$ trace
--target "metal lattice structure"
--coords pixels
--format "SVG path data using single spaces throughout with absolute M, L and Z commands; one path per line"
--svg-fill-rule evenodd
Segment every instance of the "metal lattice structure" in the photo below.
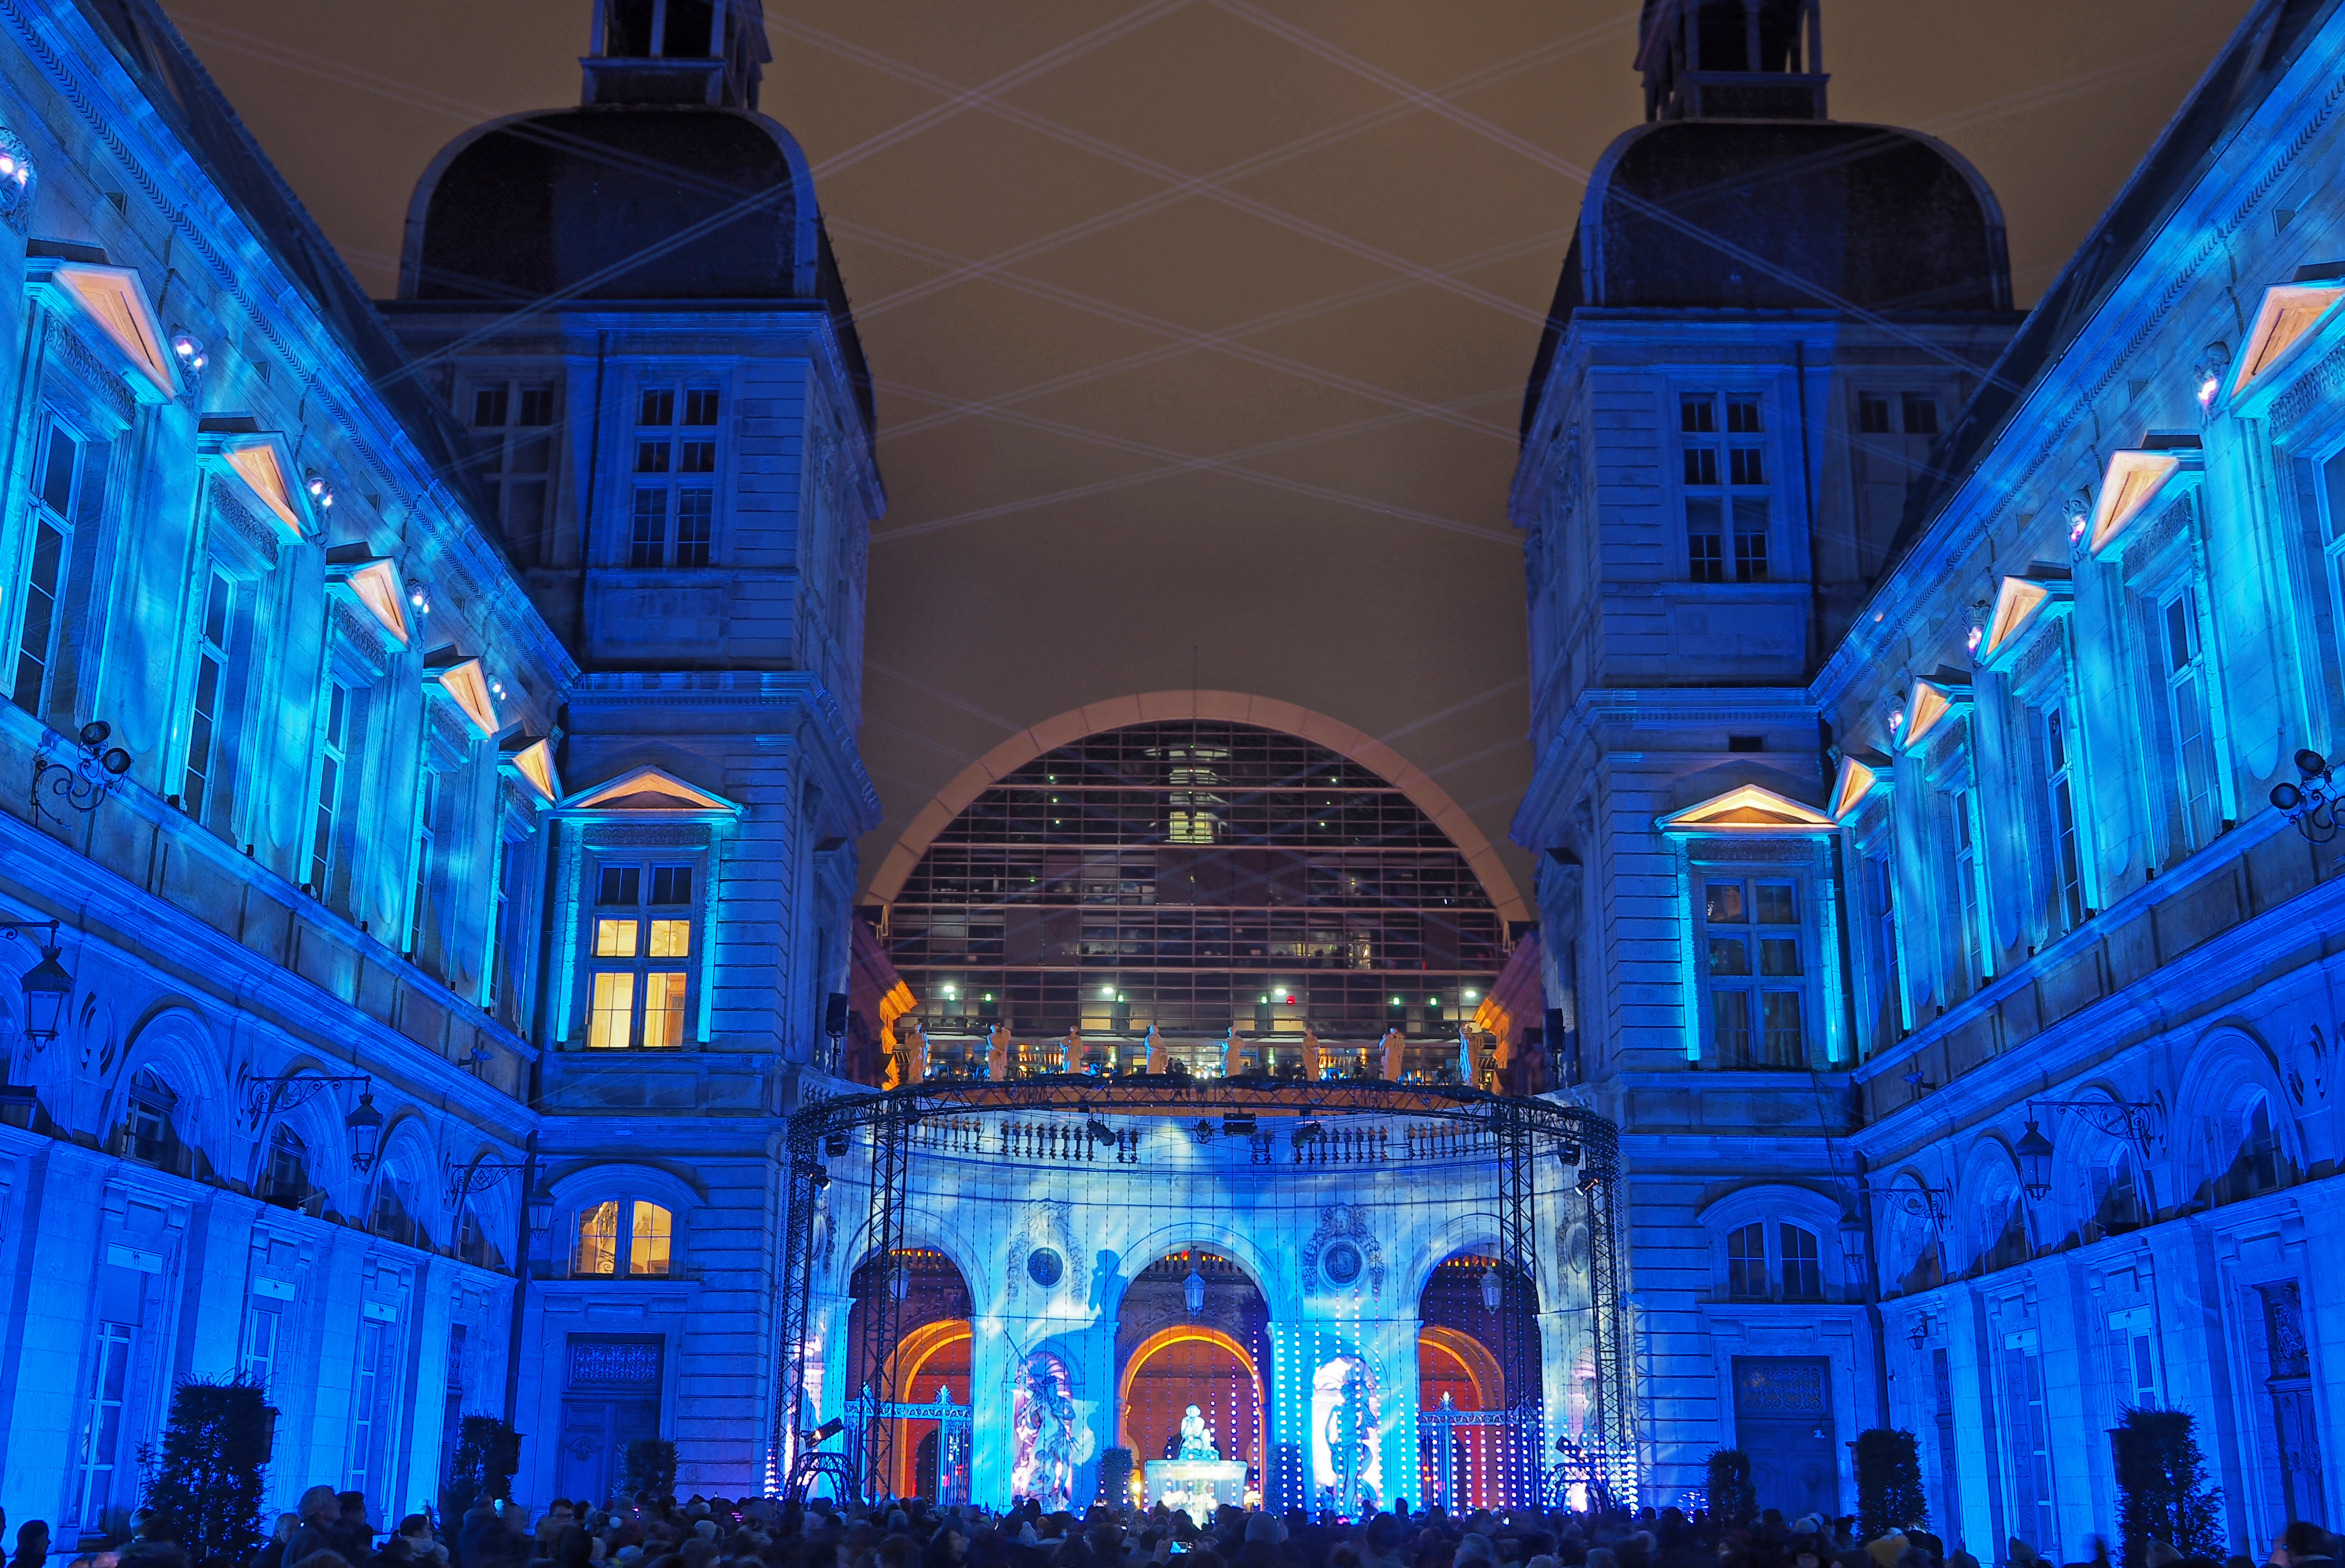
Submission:
M 792 1204 L 786 1225 L 780 1355 L 783 1376 L 772 1441 L 777 1465 L 788 1455 L 793 1477 L 807 1468 L 808 1451 L 796 1425 L 807 1378 L 809 1302 L 815 1239 L 813 1195 L 820 1154 L 868 1141 L 871 1160 L 864 1256 L 891 1261 L 902 1247 L 916 1127 L 933 1118 L 1071 1116 L 1143 1115 L 1184 1120 L 1244 1114 L 1339 1123 L 1346 1117 L 1405 1117 L 1448 1125 L 1462 1134 L 1489 1138 L 1496 1163 L 1500 1251 L 1505 1265 L 1536 1294 L 1539 1272 L 1535 1207 L 1538 1160 L 1548 1156 L 1579 1174 L 1590 1241 L 1589 1290 L 1597 1379 L 1589 1433 L 1609 1458 L 1608 1472 L 1632 1483 L 1636 1436 L 1614 1194 L 1619 1171 L 1617 1128 L 1595 1111 L 1553 1099 L 1499 1095 L 1461 1085 L 1351 1079 L 1308 1083 L 1264 1077 L 1201 1078 L 1150 1074 L 1101 1077 L 1057 1074 L 1020 1079 L 931 1081 L 888 1091 L 837 1095 L 805 1106 L 791 1117 L 787 1134 Z M 858 1342 L 862 1364 L 874 1380 L 868 1397 L 880 1405 L 898 1403 L 898 1390 L 881 1387 L 899 1322 L 891 1264 L 878 1271 L 878 1286 L 867 1294 Z M 891 1422 L 871 1422 L 868 1451 L 850 1468 L 871 1483 L 871 1496 L 886 1495 L 893 1461 Z M 1509 1390 L 1508 1418 L 1528 1443 L 1539 1441 L 1541 1394 L 1535 1386 Z M 1314 1171 L 1314 1166 L 1264 1166 L 1264 1180 L 1283 1168 Z
M 1541 1101 L 1499 1097 L 1490 1107 L 1489 1123 L 1496 1146 L 1497 1203 L 1499 1267 L 1503 1284 L 1519 1284 L 1530 1296 L 1532 1315 L 1528 1331 L 1531 1345 L 1519 1343 L 1526 1331 L 1524 1319 L 1513 1311 L 1499 1312 L 1499 1363 L 1511 1377 L 1506 1391 L 1509 1444 L 1531 1446 L 1527 1469 L 1538 1470 L 1538 1412 L 1544 1393 L 1534 1378 L 1528 1387 L 1511 1378 L 1514 1369 L 1537 1365 L 1538 1276 L 1534 1212 L 1537 1143 L 1525 1108 Z

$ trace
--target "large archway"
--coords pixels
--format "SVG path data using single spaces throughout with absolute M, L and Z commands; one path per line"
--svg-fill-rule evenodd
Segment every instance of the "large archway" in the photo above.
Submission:
M 897 1497 L 924 1496 L 934 1502 L 966 1501 L 969 1494 L 967 1425 L 959 1420 L 904 1415 L 902 1407 L 934 1405 L 941 1390 L 965 1413 L 970 1406 L 972 1326 L 969 1291 L 957 1266 L 942 1252 L 929 1248 L 905 1247 L 886 1258 L 868 1257 L 852 1275 L 847 1339 L 850 1396 L 869 1395 L 878 1404 L 898 1406 L 898 1413 L 877 1417 L 852 1440 L 861 1453 L 880 1452 L 887 1457 L 885 1486 Z M 871 1365 L 865 1328 L 872 1299 L 882 1289 L 898 1292 L 896 1337 L 876 1368 Z M 875 1429 L 885 1422 L 888 1441 L 875 1446 Z
M 1044 1040 L 1079 1031 L 1093 1052 L 1147 1033 L 1213 1039 L 1233 1028 L 1254 1041 L 1376 1042 L 1392 1029 L 1422 1041 L 1452 1041 L 1490 993 L 1520 901 L 1455 806 L 1404 787 L 1338 746 L 1255 722 L 1186 716 L 1083 732 L 989 775 L 950 814 L 906 835 L 920 850 L 874 883 L 887 908 L 883 942 L 889 962 L 919 1001 L 911 1017 L 933 1036 L 976 1036 L 996 1023 Z
M 1489 1255 L 1469 1250 L 1451 1256 L 1432 1270 L 1418 1302 L 1419 1482 L 1425 1501 L 1457 1512 L 1521 1497 L 1522 1471 L 1535 1473 L 1543 1456 L 1509 1424 L 1473 1420 L 1474 1416 L 1496 1417 L 1521 1399 L 1537 1404 L 1540 1384 L 1540 1346 L 1536 1303 L 1528 1281 Z
M 1249 1488 L 1259 1488 L 1269 1417 L 1262 1372 L 1268 1360 L 1268 1307 L 1260 1288 L 1240 1265 L 1216 1253 L 1193 1248 L 1172 1252 L 1141 1271 L 1127 1288 L 1118 1310 L 1116 1439 L 1133 1454 L 1135 1478 L 1149 1461 L 1175 1457 L 1183 1418 L 1189 1405 L 1197 1405 L 1222 1458 L 1247 1464 Z

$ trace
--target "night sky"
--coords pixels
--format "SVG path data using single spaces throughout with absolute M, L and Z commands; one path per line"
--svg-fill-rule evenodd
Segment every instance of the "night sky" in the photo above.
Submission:
M 762 102 L 806 147 L 878 382 L 881 462 L 892 504 L 873 532 L 864 750 L 889 819 L 864 845 L 866 875 L 914 812 L 971 759 L 1016 729 L 1078 706 L 1135 692 L 1203 686 L 1290 700 L 1388 738 L 1501 840 L 1529 773 L 1521 555 L 1504 510 L 1524 382 L 1590 165 L 1642 115 L 1631 0 L 1319 0 L 1315 3 L 766 0 L 774 55 Z M 1936 134 L 1978 166 L 2004 205 L 2020 303 L 2042 292 L 2247 9 L 2246 0 L 1838 0 L 1823 23 L 1834 118 L 1895 123 Z M 483 118 L 576 102 L 588 0 L 164 0 L 260 142 L 371 292 L 391 295 L 413 183 L 441 145 Z

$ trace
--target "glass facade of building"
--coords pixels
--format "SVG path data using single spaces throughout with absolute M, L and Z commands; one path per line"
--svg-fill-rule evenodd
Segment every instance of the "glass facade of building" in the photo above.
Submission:
M 1502 962 L 1503 922 L 1457 846 L 1407 796 L 1360 764 L 1292 735 L 1227 722 L 1177 721 L 1134 726 L 1091 736 L 1031 761 L 980 796 L 938 836 L 888 911 L 887 949 L 921 1003 L 917 1016 L 932 1033 L 969 1033 L 1000 1021 L 1026 1035 L 1142 1035 L 1152 1023 L 1167 1035 L 1300 1035 L 1306 1026 L 1328 1040 L 1370 1040 L 1396 1024 L 1411 1035 L 1447 1035 L 1470 1018 Z

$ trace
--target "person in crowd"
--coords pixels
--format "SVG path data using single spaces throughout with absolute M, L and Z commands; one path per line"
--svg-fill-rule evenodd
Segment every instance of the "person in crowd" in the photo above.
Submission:
M 411 1513 L 400 1520 L 397 1533 L 407 1544 L 411 1560 L 444 1565 L 448 1558 L 447 1549 L 436 1537 L 430 1516 L 422 1513 Z
M 346 1533 L 341 1523 L 340 1502 L 333 1487 L 315 1484 L 305 1491 L 296 1505 L 300 1523 L 286 1545 L 282 1557 L 283 1568 L 295 1568 L 319 1553 L 331 1552 L 350 1563 L 341 1544 Z
M 46 1521 L 32 1519 L 20 1527 L 15 1537 L 15 1550 L 9 1559 L 10 1568 L 42 1568 L 50 1551 L 49 1527 Z

